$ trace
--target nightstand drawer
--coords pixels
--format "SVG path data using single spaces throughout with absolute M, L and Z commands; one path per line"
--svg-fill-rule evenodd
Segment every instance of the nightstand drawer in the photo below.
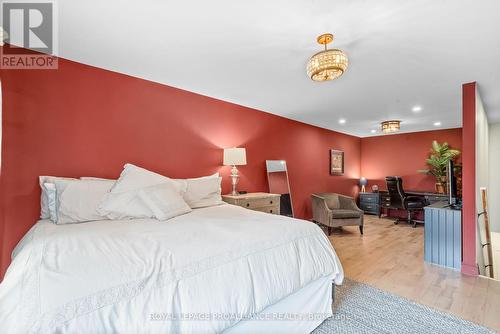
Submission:
M 282 196 L 278 194 L 258 193 L 247 193 L 249 194 L 233 195 L 223 195 L 222 197 L 224 201 L 230 204 L 236 205 L 244 208 L 256 211 L 264 212 L 272 214 L 280 214 L 280 196 Z
M 272 214 L 280 214 L 280 206 L 278 205 L 271 205 L 273 206 L 258 207 L 252 208 L 252 210 L 257 211 L 264 212 Z
M 238 201 L 238 205 L 249 209 L 253 209 L 261 207 L 272 206 L 279 205 L 279 197 L 270 197 L 268 198 L 247 199 L 243 199 Z

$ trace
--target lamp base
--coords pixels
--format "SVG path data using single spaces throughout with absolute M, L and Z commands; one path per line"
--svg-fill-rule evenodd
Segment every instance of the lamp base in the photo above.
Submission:
M 232 170 L 231 168 L 231 173 L 230 177 L 231 177 L 232 190 L 230 194 L 234 196 L 238 195 L 238 193 L 236 189 L 236 186 L 239 180 L 238 170 L 237 170 L 236 166 L 233 165 Z
M 366 192 L 366 189 L 364 185 L 361 187 L 361 192 Z

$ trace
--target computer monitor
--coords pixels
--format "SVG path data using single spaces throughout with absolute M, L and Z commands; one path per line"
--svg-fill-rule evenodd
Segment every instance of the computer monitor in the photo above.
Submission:
M 457 186 L 457 181 L 454 170 L 455 169 L 454 162 L 450 160 L 447 169 L 447 179 L 448 187 L 449 203 L 450 205 L 454 205 L 458 203 Z

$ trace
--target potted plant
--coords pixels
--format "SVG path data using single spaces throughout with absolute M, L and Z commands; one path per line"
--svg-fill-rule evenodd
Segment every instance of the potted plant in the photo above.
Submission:
M 442 144 L 440 144 L 436 141 L 433 140 L 429 158 L 426 161 L 427 165 L 429 165 L 429 169 L 420 170 L 417 172 L 421 173 L 434 176 L 436 179 L 436 185 L 435 185 L 437 193 L 445 193 L 447 179 L 446 175 L 448 164 L 450 160 L 455 160 L 461 153 L 459 150 L 453 149 L 445 142 Z

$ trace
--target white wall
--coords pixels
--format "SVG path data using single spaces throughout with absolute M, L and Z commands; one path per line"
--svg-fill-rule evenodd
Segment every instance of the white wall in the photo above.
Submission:
M 480 187 L 481 188 L 489 188 L 489 128 L 488 119 L 479 93 L 476 89 L 476 206 L 478 213 L 483 211 Z M 477 224 L 477 261 L 479 268 L 480 274 L 484 275 L 484 260 L 483 251 L 486 251 L 486 248 L 482 249 L 481 244 L 486 241 L 483 216 L 482 215 Z
M 500 233 L 500 124 L 491 124 L 489 130 L 489 168 L 490 172 L 489 177 L 489 192 L 488 196 L 490 224 L 493 232 Z
M 500 233 L 492 233 L 492 247 L 494 263 L 494 278 L 498 280 L 500 280 Z

